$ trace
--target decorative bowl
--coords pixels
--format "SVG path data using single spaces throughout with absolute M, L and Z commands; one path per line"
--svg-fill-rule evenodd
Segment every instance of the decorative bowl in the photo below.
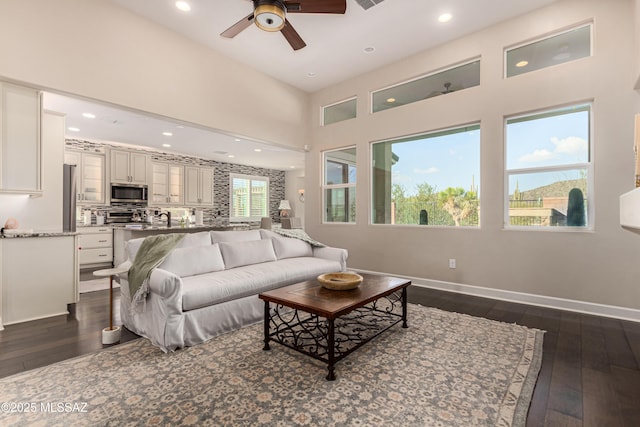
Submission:
M 326 273 L 318 276 L 317 279 L 323 287 L 333 290 L 349 290 L 357 288 L 363 280 L 363 277 L 358 274 L 350 272 L 336 272 L 332 273 Z

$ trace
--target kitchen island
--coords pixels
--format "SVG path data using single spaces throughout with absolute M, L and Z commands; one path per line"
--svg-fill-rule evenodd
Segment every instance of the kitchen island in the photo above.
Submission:
M 218 231 L 245 230 L 253 227 L 249 224 L 245 223 L 233 223 L 218 221 L 206 222 L 202 225 L 189 224 L 187 225 L 173 225 L 170 227 L 165 223 L 151 224 L 141 223 L 113 224 L 114 234 L 113 233 L 114 255 L 114 267 L 126 261 L 125 244 L 128 240 L 145 237 L 157 234 L 180 233 L 192 233 L 204 231 Z
M 6 325 L 12 324 L 69 313 L 68 305 L 78 302 L 78 257 L 76 233 L 70 232 L 29 231 L 9 233 L 0 239 L 0 330 Z

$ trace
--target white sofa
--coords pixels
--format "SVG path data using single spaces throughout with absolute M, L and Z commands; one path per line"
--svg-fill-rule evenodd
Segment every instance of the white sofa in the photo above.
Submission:
M 204 342 L 215 336 L 261 321 L 264 314 L 264 302 L 256 296 L 261 292 L 314 278 L 323 273 L 346 270 L 347 250 L 338 248 L 313 246 L 302 240 L 281 236 L 269 230 L 248 230 L 244 231 L 216 231 L 187 234 L 158 267 L 151 272 L 149 283 L 149 293 L 143 305 L 131 309 L 131 299 L 126 273 L 120 275 L 121 293 L 121 317 L 124 325 L 133 332 L 150 339 L 152 343 L 166 352 Z M 143 238 L 127 241 L 126 248 L 128 259 L 123 265 L 130 265 L 142 243 Z

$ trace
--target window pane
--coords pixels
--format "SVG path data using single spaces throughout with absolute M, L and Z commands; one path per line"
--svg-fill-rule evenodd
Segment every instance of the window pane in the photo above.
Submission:
M 588 226 L 588 220 L 587 216 L 588 206 L 587 169 L 576 169 L 520 174 L 513 174 L 509 176 L 509 204 L 508 213 L 510 225 L 531 226 Z
M 372 222 L 376 224 L 415 224 L 449 226 L 479 226 L 479 218 L 480 133 L 478 124 L 454 129 L 372 144 L 373 166 Z
M 356 192 L 354 187 L 347 188 L 325 189 L 325 222 L 355 222 L 356 206 Z
M 516 118 L 507 120 L 506 136 L 507 140 L 507 169 L 520 169 L 584 163 L 589 162 L 589 123 L 590 117 L 589 106 L 583 106 L 543 113 L 520 118 Z
M 506 76 L 510 77 L 586 57 L 591 56 L 591 25 L 587 25 L 542 40 L 519 47 L 507 50 L 506 55 Z
M 251 206 L 250 212 L 252 217 L 267 217 L 267 182 L 263 181 L 251 180 L 251 198 L 250 202 Z
M 233 216 L 238 217 L 245 217 L 249 216 L 249 192 L 250 184 L 249 180 L 236 178 L 233 178 L 232 208 Z
M 377 112 L 441 95 L 480 85 L 480 60 L 472 62 L 391 87 L 374 92 L 372 98 L 372 112 Z
M 349 119 L 356 117 L 357 99 L 356 98 L 325 107 L 323 109 L 323 125 L 326 125 Z
M 325 185 L 333 185 L 355 183 L 356 181 L 356 148 L 349 148 L 340 150 L 325 152 Z

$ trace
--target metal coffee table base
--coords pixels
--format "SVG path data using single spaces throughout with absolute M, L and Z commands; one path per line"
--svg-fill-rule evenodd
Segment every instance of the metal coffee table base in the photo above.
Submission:
M 331 381 L 335 380 L 335 364 L 372 339 L 401 321 L 402 327 L 407 329 L 407 287 L 333 319 L 329 319 L 279 304 L 270 307 L 269 301 L 265 301 L 264 310 L 264 351 L 270 350 L 270 341 L 276 342 L 328 364 L 327 380 Z

